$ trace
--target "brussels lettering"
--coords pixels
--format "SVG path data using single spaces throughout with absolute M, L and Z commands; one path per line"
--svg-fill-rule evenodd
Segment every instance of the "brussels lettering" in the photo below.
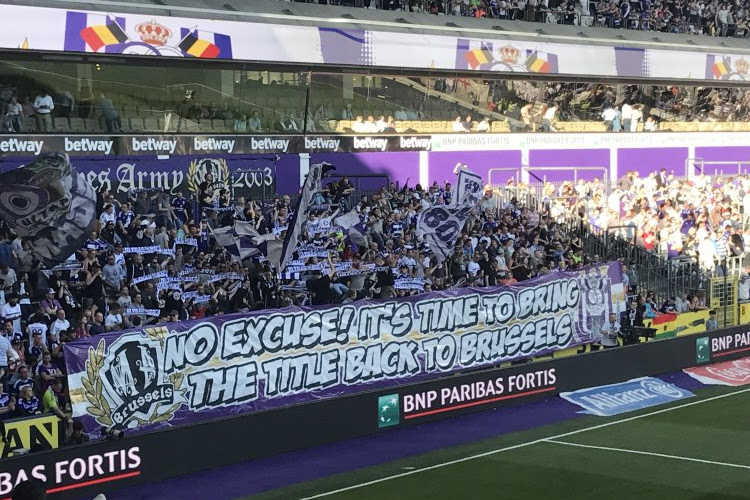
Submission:
M 187 328 L 161 332 L 159 338 L 145 332 L 127 333 L 109 345 L 108 357 L 114 360 L 100 369 L 114 424 L 124 428 L 132 418 L 148 421 L 154 414 L 168 420 L 179 407 L 192 411 L 246 404 L 261 410 L 268 400 L 335 387 L 353 386 L 389 379 L 404 379 L 425 374 L 458 371 L 551 352 L 590 340 L 585 322 L 591 279 L 572 275 L 562 275 L 556 279 L 528 285 L 470 293 L 431 293 L 410 301 L 370 302 L 323 309 L 292 309 L 232 316 L 222 321 L 206 320 Z M 455 387 L 447 387 L 434 393 L 403 396 L 406 412 L 437 406 L 449 406 L 503 395 L 518 394 L 555 385 L 555 370 L 543 370 Z M 116 394 L 118 386 L 131 379 L 138 383 L 135 393 Z M 731 338 L 731 344 L 750 343 L 750 338 Z M 611 300 L 603 293 L 600 300 Z

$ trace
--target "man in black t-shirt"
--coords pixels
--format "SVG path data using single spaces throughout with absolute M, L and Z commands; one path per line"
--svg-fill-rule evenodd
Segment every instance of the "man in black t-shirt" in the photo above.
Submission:
M 325 275 L 319 270 L 313 271 L 313 278 L 307 281 L 307 289 L 311 294 L 311 301 L 313 305 L 320 305 L 331 304 L 333 301 L 333 293 L 331 287 L 332 281 L 335 274 L 335 269 L 329 255 L 328 264 L 329 262 L 329 272 Z

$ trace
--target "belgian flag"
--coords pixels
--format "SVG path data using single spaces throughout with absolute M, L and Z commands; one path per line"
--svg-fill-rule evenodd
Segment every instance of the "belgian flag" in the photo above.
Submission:
M 92 50 L 96 52 L 103 47 L 122 43 L 128 40 L 128 36 L 115 20 L 107 16 L 106 24 L 86 27 L 80 33 L 81 37 Z
M 217 58 L 221 52 L 220 48 L 215 44 L 199 38 L 197 30 L 193 30 L 187 34 L 179 44 L 178 46 L 180 50 L 191 56 L 199 58 Z
M 493 62 L 494 58 L 493 57 L 492 52 L 487 46 L 483 44 L 481 48 L 469 51 L 466 54 L 466 59 L 471 68 L 472 69 L 476 69 L 482 65 Z
M 713 74 L 715 79 L 720 79 L 729 72 L 730 66 L 729 62 L 725 58 L 713 64 Z

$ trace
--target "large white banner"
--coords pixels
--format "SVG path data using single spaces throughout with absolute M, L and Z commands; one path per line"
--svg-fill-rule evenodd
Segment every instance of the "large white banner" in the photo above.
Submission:
M 597 45 L 577 42 L 563 43 L 540 34 L 537 41 L 517 40 L 512 36 L 499 37 L 487 30 L 477 30 L 472 38 L 449 35 L 431 35 L 358 29 L 272 24 L 97 11 L 55 9 L 16 5 L 3 5 L 4 28 L 0 34 L 0 48 L 36 50 L 259 61 L 432 69 L 489 71 L 505 73 L 528 73 L 610 77 L 661 78 L 681 80 L 745 80 L 748 76 L 750 54 L 732 48 L 732 53 L 640 48 L 632 46 Z

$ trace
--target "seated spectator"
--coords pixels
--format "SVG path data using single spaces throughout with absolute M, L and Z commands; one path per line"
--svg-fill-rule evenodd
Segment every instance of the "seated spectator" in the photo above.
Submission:
M 25 385 L 20 389 L 18 398 L 15 403 L 15 409 L 16 407 L 15 415 L 18 417 L 23 417 L 41 414 L 42 412 L 41 404 L 39 400 L 34 394 L 32 385 Z
M 473 123 L 471 115 L 467 115 L 463 124 L 463 126 L 466 132 L 471 132 L 472 128 L 473 128 L 474 123 Z
M 452 124 L 452 132 L 466 132 L 466 127 L 465 129 L 464 123 L 461 117 L 462 116 L 457 116 L 453 123 Z
M 250 132 L 262 132 L 262 125 L 259 113 L 257 111 L 253 111 L 250 118 L 248 122 L 248 127 Z M 244 114 L 243 117 L 244 120 Z
M 235 132 L 239 133 L 243 133 L 247 132 L 248 128 L 248 123 L 246 115 L 243 114 L 234 121 L 233 128 Z
M 345 107 L 342 112 L 341 115 L 341 119 L 344 120 L 350 120 L 354 119 L 354 114 L 352 110 L 352 104 L 350 103 L 346 103 Z
M 366 128 L 362 116 L 358 115 L 355 120 L 351 125 L 351 128 L 354 133 L 366 133 Z

